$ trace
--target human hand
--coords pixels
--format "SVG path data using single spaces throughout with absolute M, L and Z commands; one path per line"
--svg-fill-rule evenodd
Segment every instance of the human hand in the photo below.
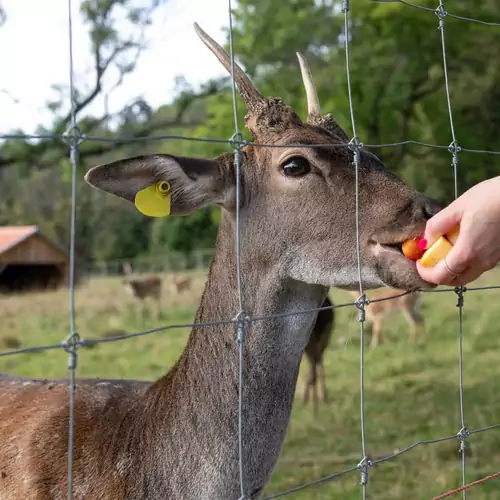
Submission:
M 443 259 L 433 267 L 425 267 L 417 260 L 417 269 L 421 277 L 426 281 L 436 284 L 442 284 L 454 286 L 461 286 L 475 280 L 481 275 L 495 266 L 500 260 L 500 176 L 476 184 L 448 206 L 428 220 L 424 236 L 427 249 L 442 235 L 452 230 L 459 225 L 460 231 L 457 241 L 446 256 L 446 264 Z

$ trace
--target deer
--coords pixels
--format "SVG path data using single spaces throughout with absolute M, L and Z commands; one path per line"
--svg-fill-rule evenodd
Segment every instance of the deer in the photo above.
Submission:
M 410 325 L 410 341 L 414 342 L 418 330 L 425 336 L 426 332 L 424 317 L 421 312 L 421 296 L 420 292 L 416 291 L 404 294 L 400 291 L 384 290 L 371 295 L 370 300 L 385 299 L 378 302 L 371 302 L 365 306 L 365 310 L 366 318 L 372 327 L 371 338 L 371 347 L 373 348 L 378 346 L 382 338 L 382 328 L 384 320 L 387 316 L 396 311 L 402 311 L 405 318 Z M 360 294 L 350 293 L 357 298 Z
M 132 265 L 127 261 L 123 266 L 124 272 L 127 277 L 123 279 L 123 284 L 125 289 L 128 294 L 143 301 L 148 297 L 152 297 L 157 300 L 160 300 L 161 296 L 162 282 L 161 278 L 155 275 L 150 275 L 138 278 L 132 278 Z
M 196 33 L 234 79 L 246 109 L 245 126 L 254 139 L 251 143 L 235 144 L 239 153 L 225 152 L 214 158 L 186 157 L 164 152 L 117 159 L 89 168 L 84 179 L 92 188 L 132 203 L 138 191 L 164 180 L 171 184 L 170 216 L 184 216 L 208 206 L 220 207 L 221 215 L 213 256 L 188 341 L 176 362 L 158 380 L 111 380 L 78 378 L 75 382 L 72 484 L 74 500 L 206 500 L 261 499 L 281 452 L 291 417 L 300 363 L 317 315 L 309 310 L 321 307 L 331 286 L 353 291 L 359 286 L 354 213 L 359 199 L 359 252 L 362 282 L 367 290 L 383 286 L 411 290 L 435 287 L 421 278 L 414 263 L 401 254 L 401 241 L 423 234 L 427 220 L 443 207 L 396 176 L 374 155 L 361 148 L 350 150 L 348 136 L 330 114 L 321 114 L 318 96 L 306 57 L 297 53 L 308 106 L 307 119 L 302 119 L 279 97 L 265 97 L 238 64 L 233 65 L 227 52 L 195 23 Z M 67 379 L 28 379 L 10 374 L 0 381 L 0 494 L 2 500 L 66 500 L 68 485 L 67 457 L 70 413 Z M 238 392 L 240 347 L 236 341 L 237 323 L 244 326 L 243 357 L 243 393 L 240 410 Z M 241 255 L 237 260 L 235 244 L 237 207 L 239 211 Z M 236 269 L 239 262 L 243 311 L 240 310 Z
M 304 405 L 307 405 L 309 401 L 309 395 L 312 389 L 313 394 L 314 412 L 316 415 L 318 406 L 318 401 L 319 397 L 323 403 L 327 402 L 326 389 L 326 383 L 323 362 L 324 353 L 329 344 L 334 323 L 335 316 L 331 301 L 327 295 L 321 307 L 330 307 L 330 309 L 323 309 L 318 312 L 316 320 L 304 352 L 308 362 L 309 369 L 304 391 L 303 400 Z M 318 374 L 321 382 L 321 391 L 318 399 Z
M 173 274 L 171 278 L 171 282 L 176 292 L 176 293 L 180 294 L 181 293 L 185 290 L 190 290 L 191 288 L 192 281 L 190 277 L 177 274 Z

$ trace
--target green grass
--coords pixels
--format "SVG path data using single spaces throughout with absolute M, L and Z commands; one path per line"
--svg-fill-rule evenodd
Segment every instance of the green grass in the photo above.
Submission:
M 429 336 L 412 344 L 408 339 L 409 328 L 400 313 L 395 313 L 386 324 L 388 341 L 372 351 L 368 346 L 369 330 L 365 354 L 365 418 L 367 451 L 371 459 L 391 454 L 418 441 L 455 435 L 460 429 L 458 353 L 458 313 L 455 293 L 430 293 L 423 296 L 423 307 Z M 359 326 L 354 308 L 338 309 L 334 333 L 325 361 L 329 402 L 314 416 L 312 406 L 303 407 L 301 397 L 305 372 L 301 372 L 298 385 L 298 395 L 283 451 L 266 494 L 272 494 L 357 465 L 361 457 L 359 368 Z M 500 422 L 499 374 L 500 358 L 500 290 L 466 292 L 463 323 L 464 395 L 465 418 L 469 431 Z M 84 337 L 94 337 L 121 330 L 131 333 L 163 324 L 176 324 L 191 321 L 202 290 L 205 275 L 195 275 L 195 291 L 176 296 L 166 289 L 161 313 L 157 318 L 154 310 L 139 311 L 135 302 L 125 294 L 118 279 L 97 279 L 77 289 L 76 298 L 78 332 Z M 369 471 L 368 498 L 384 500 L 427 500 L 461 484 L 459 440 L 455 438 L 441 443 L 421 445 L 394 459 L 374 466 Z M 148 379 L 159 377 L 174 363 L 184 346 L 189 333 L 188 329 L 174 329 L 150 335 L 79 350 L 78 375 Z M 0 338 L 18 337 L 23 346 L 57 343 L 66 336 L 69 327 L 67 291 L 0 298 Z M 469 436 L 467 451 L 467 482 L 473 481 L 500 470 L 500 428 Z M 61 350 L 0 358 L 0 371 L 43 377 L 66 376 L 67 355 Z M 286 498 L 315 500 L 332 499 L 361 499 L 360 474 L 356 471 L 340 478 L 294 493 Z M 500 479 L 469 489 L 469 500 L 499 499 Z M 500 272 L 494 270 L 473 285 L 500 284 Z M 350 302 L 353 298 L 340 290 L 331 290 L 334 303 Z

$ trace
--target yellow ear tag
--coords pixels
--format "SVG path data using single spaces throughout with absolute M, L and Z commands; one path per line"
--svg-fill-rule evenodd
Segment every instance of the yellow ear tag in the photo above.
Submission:
M 137 192 L 134 202 L 135 205 L 138 210 L 145 215 L 153 217 L 164 217 L 170 215 L 171 201 L 171 185 L 166 181 L 160 181 L 155 184 L 147 187 Z

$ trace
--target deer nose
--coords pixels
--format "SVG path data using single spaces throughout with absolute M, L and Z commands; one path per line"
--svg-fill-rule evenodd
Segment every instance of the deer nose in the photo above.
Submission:
M 444 208 L 444 204 L 433 199 L 425 197 L 422 197 L 421 212 L 425 219 L 429 219 L 431 218 Z

